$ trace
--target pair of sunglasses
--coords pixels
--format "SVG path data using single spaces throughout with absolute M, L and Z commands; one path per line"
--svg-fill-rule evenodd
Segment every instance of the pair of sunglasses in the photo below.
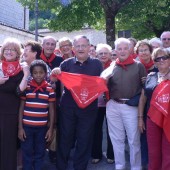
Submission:
M 166 40 L 170 41 L 170 38 L 162 38 L 162 40 L 166 41 Z
M 160 56 L 162 57 L 155 58 L 154 61 L 156 62 L 160 62 L 162 59 L 163 61 L 166 60 L 170 58 L 170 56 Z

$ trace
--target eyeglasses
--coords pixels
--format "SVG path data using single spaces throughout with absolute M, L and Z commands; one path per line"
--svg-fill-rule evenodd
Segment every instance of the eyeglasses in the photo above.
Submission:
M 170 56 L 160 56 L 162 57 L 155 58 L 154 61 L 156 62 L 160 62 L 162 59 L 162 61 L 166 60 L 170 58 Z
M 73 46 L 70 44 L 65 44 L 65 45 L 60 46 L 60 48 L 65 48 Z
M 110 53 L 106 52 L 102 52 L 97 55 L 103 56 L 104 55 L 108 55 Z
M 112 56 L 117 56 L 117 54 L 112 54 Z
M 162 38 L 163 41 L 167 41 L 166 40 L 170 41 L 170 38 Z
M 138 50 L 139 53 L 145 53 L 149 51 L 149 49 L 146 49 L 142 50 Z
M 79 48 L 83 49 L 87 48 L 89 45 L 78 45 L 74 46 L 76 49 L 81 49 Z
M 8 52 L 8 51 L 12 52 L 16 52 L 16 50 L 14 49 L 4 49 L 4 52 Z

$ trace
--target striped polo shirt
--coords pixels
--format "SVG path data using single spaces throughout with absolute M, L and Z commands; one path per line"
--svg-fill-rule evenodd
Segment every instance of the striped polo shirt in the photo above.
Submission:
M 23 125 L 26 126 L 46 126 L 47 124 L 48 118 L 49 102 L 53 102 L 56 100 L 54 91 L 49 83 L 48 82 L 48 86 L 45 88 L 43 88 L 43 91 L 37 90 L 39 91 L 33 92 L 34 88 L 29 85 L 27 87 L 24 94 L 21 98 L 23 100 L 25 100 L 24 110 L 23 117 Z

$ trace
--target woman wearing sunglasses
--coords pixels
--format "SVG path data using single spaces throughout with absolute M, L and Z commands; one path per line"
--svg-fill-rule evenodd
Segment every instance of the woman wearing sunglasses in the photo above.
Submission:
M 169 131 L 170 127 L 170 79 L 169 81 L 170 73 L 170 55 L 166 49 L 162 48 L 158 48 L 153 51 L 152 56 L 154 63 L 158 67 L 158 72 L 153 72 L 148 74 L 145 85 L 140 98 L 139 107 L 139 127 L 141 132 L 146 129 L 143 120 L 144 106 L 146 102 L 147 110 L 147 132 L 148 152 L 149 162 L 148 166 L 148 170 L 170 170 L 170 135 Z

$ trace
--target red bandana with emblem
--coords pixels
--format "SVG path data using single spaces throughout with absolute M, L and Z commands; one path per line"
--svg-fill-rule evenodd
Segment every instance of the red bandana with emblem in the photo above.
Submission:
M 47 58 L 44 54 L 44 50 L 42 50 L 42 52 L 40 56 L 42 60 L 48 64 L 50 66 L 52 66 L 51 62 L 55 59 L 56 55 L 53 53 L 50 55 L 51 56 Z
M 45 90 L 42 90 L 48 86 L 48 82 L 44 80 L 39 86 L 36 81 L 33 79 L 30 81 L 30 87 L 31 85 L 34 89 L 33 93 L 37 92 L 39 89 L 42 93 L 43 91 Z
M 166 80 L 162 82 L 155 88 L 155 89 L 152 95 L 151 101 L 150 103 L 150 107 L 148 113 L 147 113 L 151 120 L 156 124 L 163 129 L 166 136 L 169 142 L 170 142 L 170 131 L 169 133 L 170 127 L 170 80 Z
M 21 70 L 21 67 L 19 61 L 7 62 L 9 61 L 3 60 L 2 63 L 2 70 L 4 74 L 4 75 L 9 77 L 17 75 Z
M 106 81 L 105 80 L 101 78 L 96 76 L 92 76 L 81 74 L 76 74 L 64 72 L 60 72 L 62 73 L 58 75 L 51 75 L 53 76 L 60 80 L 68 90 L 70 90 L 73 97 L 75 101 L 80 108 L 84 108 L 91 104 L 94 100 L 98 98 L 99 95 L 108 90 L 106 85 Z
M 120 66 L 124 69 L 126 70 L 127 69 L 126 66 L 127 65 L 133 64 L 134 63 L 134 59 L 132 55 L 130 55 L 125 61 L 121 62 L 118 57 L 116 60 L 116 64 Z

